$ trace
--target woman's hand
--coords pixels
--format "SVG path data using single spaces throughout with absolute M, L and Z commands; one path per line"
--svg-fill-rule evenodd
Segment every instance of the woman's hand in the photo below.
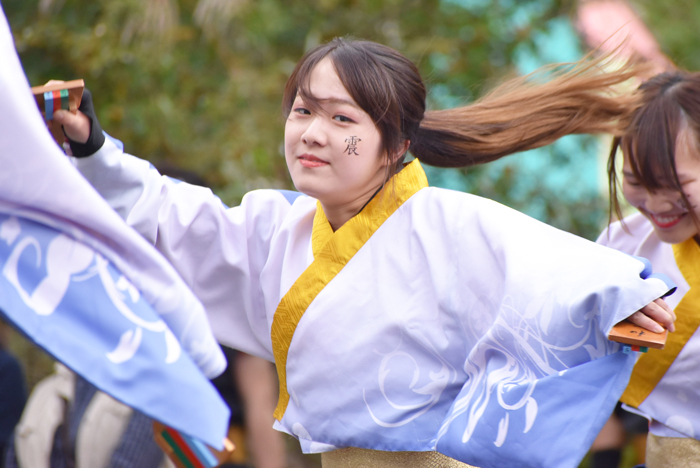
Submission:
M 666 329 L 671 332 L 675 331 L 674 321 L 676 320 L 675 312 L 667 305 L 663 299 L 659 298 L 643 307 L 643 308 L 631 315 L 627 320 L 641 327 L 653 332 L 660 333 Z
M 67 137 L 70 148 L 69 154 L 76 157 L 87 157 L 97 152 L 103 146 L 105 139 L 100 124 L 96 116 L 92 100 L 92 95 L 89 90 L 85 87 L 79 108 L 75 114 L 69 111 L 63 110 L 58 110 L 54 112 L 53 120 L 48 123 L 54 133 L 54 126 L 60 127 Z M 56 81 L 52 80 L 46 84 L 63 83 L 60 81 Z
M 72 141 L 83 144 L 87 142 L 89 137 L 90 137 L 91 127 L 89 118 L 79 110 L 74 115 L 72 112 L 65 110 L 58 110 L 54 112 L 54 120 L 57 124 L 62 126 L 66 136 Z
M 66 110 L 60 109 L 54 112 L 52 119 L 46 122 L 46 124 L 54 138 L 61 147 L 66 137 L 70 140 L 81 143 L 85 143 L 90 135 L 90 119 L 78 110 L 76 115 Z M 44 84 L 45 86 L 65 83 L 65 81 L 59 80 L 51 80 Z

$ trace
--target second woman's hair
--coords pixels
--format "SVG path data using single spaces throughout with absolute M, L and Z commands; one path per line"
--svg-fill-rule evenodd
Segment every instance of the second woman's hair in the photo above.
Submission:
M 576 133 L 621 133 L 638 101 L 632 94 L 614 94 L 612 87 L 634 76 L 637 70 L 628 64 L 613 72 L 601 71 L 605 58 L 585 59 L 575 64 L 549 67 L 535 74 L 508 81 L 480 100 L 466 106 L 447 110 L 426 111 L 426 90 L 417 68 L 412 62 L 395 50 L 374 42 L 337 38 L 308 52 L 299 62 L 287 82 L 283 100 L 284 115 L 289 116 L 295 97 L 299 94 L 307 106 L 318 107 L 309 87 L 310 75 L 316 65 L 326 57 L 330 58 L 341 81 L 352 98 L 372 119 L 380 132 L 386 157 L 400 163 L 405 140 L 410 141 L 409 151 L 423 163 L 440 167 L 464 167 L 492 161 L 509 154 L 550 144 L 564 135 Z M 535 79 L 546 76 L 546 81 Z

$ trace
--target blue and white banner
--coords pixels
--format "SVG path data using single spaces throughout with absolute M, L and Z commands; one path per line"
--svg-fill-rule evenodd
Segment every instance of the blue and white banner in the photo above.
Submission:
M 84 244 L 44 223 L 22 217 L 20 213 L 5 214 L 0 206 L 0 308 L 5 316 L 37 344 L 73 370 L 116 398 L 162 422 L 213 444 L 220 444 L 223 439 L 222 423 L 227 424 L 227 410 L 217 392 L 187 355 L 183 354 L 179 341 L 131 282 L 102 255 Z
M 168 262 L 138 234 L 128 226 L 75 169 L 49 134 L 32 95 L 15 49 L 9 27 L 0 9 L 0 188 L 0 308 L 10 320 L 43 348 L 105 392 L 160 421 L 216 447 L 221 447 L 228 422 L 228 410 L 207 379 L 224 371 L 225 360 L 210 328 L 202 305 Z

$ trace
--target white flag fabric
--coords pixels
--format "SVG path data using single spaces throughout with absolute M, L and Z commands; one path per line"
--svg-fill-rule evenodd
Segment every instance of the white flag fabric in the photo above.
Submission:
M 104 391 L 173 427 L 220 448 L 228 421 L 228 410 L 205 377 L 213 378 L 225 369 L 225 359 L 213 336 L 202 305 L 168 262 L 147 242 L 124 222 L 76 170 L 51 137 L 40 114 L 21 66 L 4 13 L 0 10 L 0 132 L 0 307 L 6 316 L 42 347 L 86 378 Z M 191 359 L 201 371 L 185 363 Z M 138 368 L 124 371 L 137 361 Z M 122 322 L 110 322 L 112 315 Z M 167 381 L 169 373 L 176 379 Z

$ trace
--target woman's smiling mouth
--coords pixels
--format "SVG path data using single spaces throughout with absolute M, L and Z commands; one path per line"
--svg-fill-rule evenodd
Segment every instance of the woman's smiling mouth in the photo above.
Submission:
M 662 229 L 668 229 L 673 227 L 679 223 L 688 213 L 683 213 L 675 215 L 660 215 L 649 213 L 649 216 L 653 222 L 656 226 Z
M 297 158 L 302 166 L 308 168 L 312 168 L 324 166 L 330 164 L 330 163 L 314 156 L 309 154 L 302 154 Z

